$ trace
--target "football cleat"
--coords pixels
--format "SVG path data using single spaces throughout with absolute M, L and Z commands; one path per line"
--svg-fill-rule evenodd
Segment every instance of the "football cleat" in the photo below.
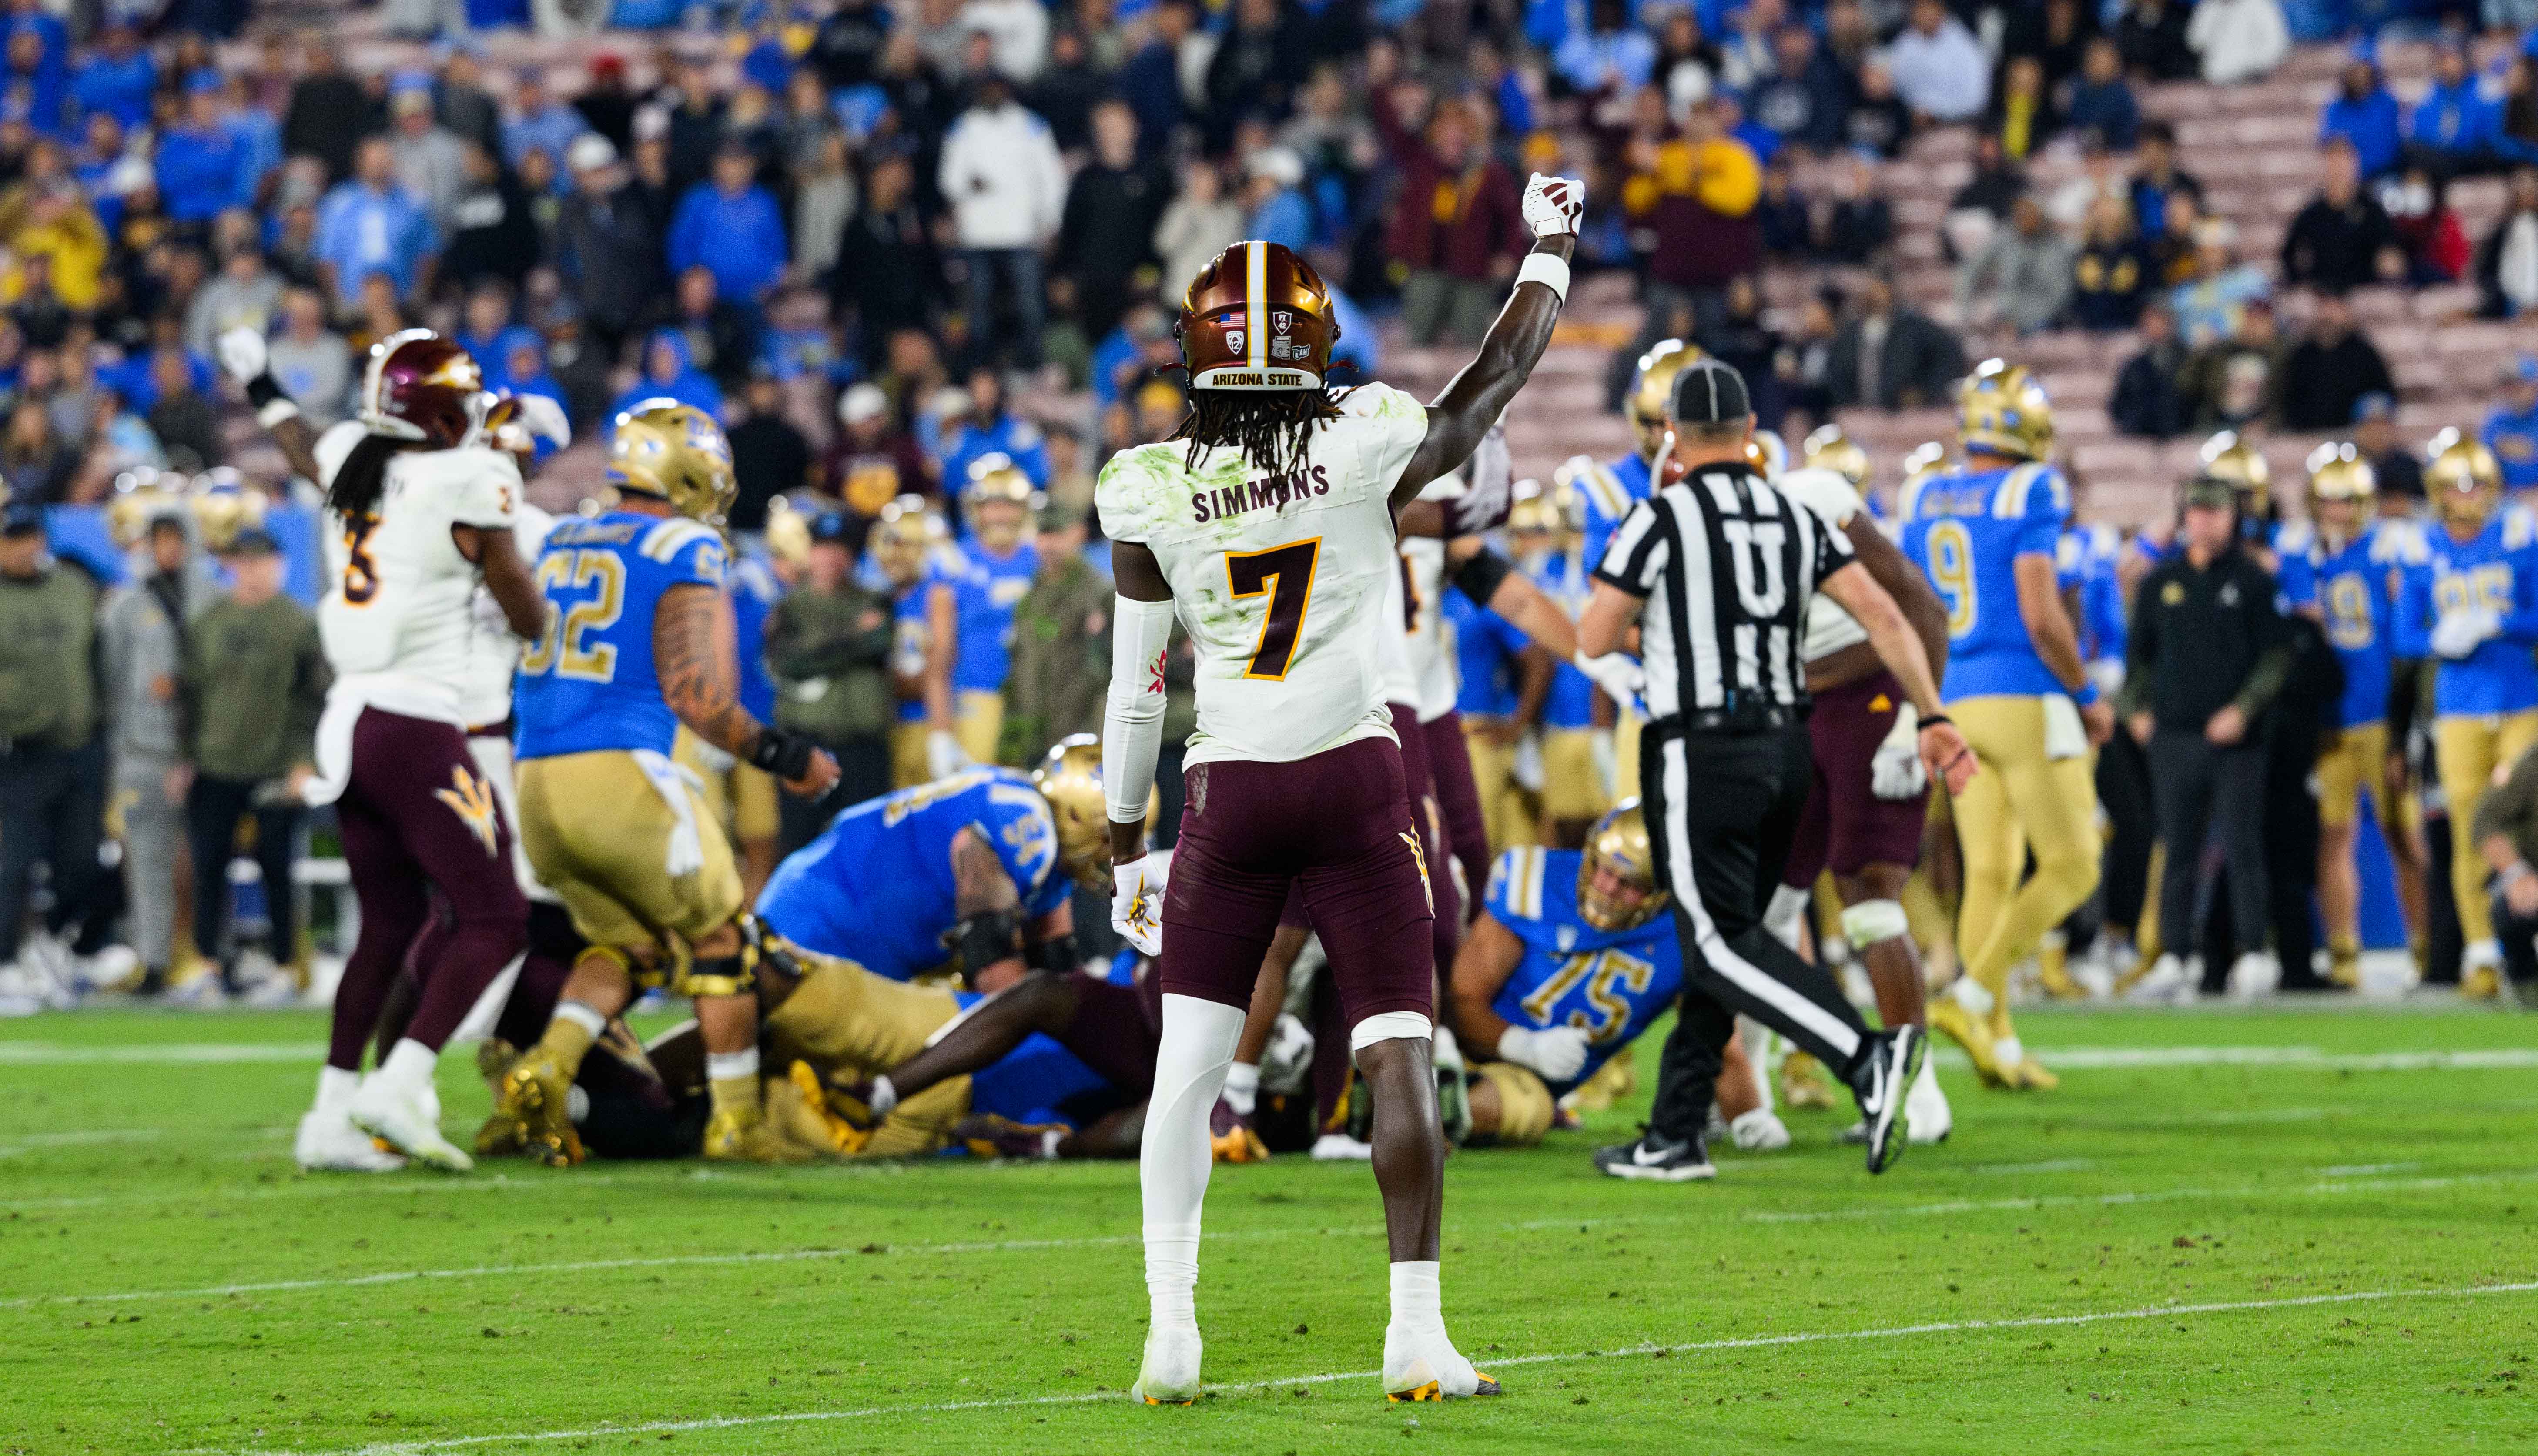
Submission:
M 510 1120 L 517 1145 L 529 1156 L 557 1168 L 582 1162 L 585 1153 L 568 1114 L 568 1096 L 571 1081 L 544 1048 L 533 1048 L 505 1073 L 496 1102 L 496 1118 Z M 479 1134 L 480 1142 L 492 1131 L 490 1127 Z
M 1427 1331 L 1414 1331 L 1397 1322 L 1387 1324 L 1382 1378 L 1388 1404 L 1427 1402 L 1500 1394 L 1500 1386 L 1494 1378 L 1480 1374 L 1454 1347 L 1441 1325 Z
M 1579 1112 L 1601 1112 L 1636 1092 L 1636 1078 L 1630 1045 L 1626 1045 L 1563 1100 Z
M 1906 1024 L 1874 1037 L 1853 1076 L 1852 1085 L 1865 1125 L 1866 1167 L 1871 1174 L 1882 1173 L 1900 1158 L 1908 1141 L 1909 1125 L 1907 1092 L 1924 1064 L 1928 1043 L 1921 1028 Z
M 1641 1138 L 1633 1143 L 1600 1148 L 1593 1156 L 1594 1166 L 1609 1175 L 1630 1180 L 1676 1182 L 1714 1178 L 1715 1169 L 1699 1138 L 1679 1143 L 1668 1140 L 1643 1127 Z
M 390 1078 L 374 1074 L 363 1081 L 346 1111 L 347 1120 L 357 1129 L 412 1161 L 457 1173 L 472 1170 L 474 1163 L 469 1155 L 446 1140 L 439 1130 L 439 1110 L 436 1093 L 428 1082 L 417 1088 L 398 1087 Z
M 2073 976 L 2070 969 L 2067 942 L 2059 932 L 2048 935 L 2037 950 L 2037 964 L 2039 984 L 2049 997 L 2059 1000 L 2087 999 L 2089 992 Z
M 2140 1004 L 2191 1004 L 2196 994 L 2198 974 L 2189 968 L 2183 960 L 2171 953 L 2162 955 L 2128 984 L 2117 989 L 2126 1000 Z
M 952 1141 L 966 1145 L 972 1157 L 1035 1160 L 1055 1160 L 1059 1156 L 1058 1147 L 1073 1130 L 1061 1123 L 1026 1124 L 995 1114 L 979 1114 L 965 1118 L 952 1129 Z
M 1271 1155 L 1248 1119 L 1237 1113 L 1221 1097 L 1211 1111 L 1210 1130 L 1211 1149 L 1214 1162 L 1244 1163 L 1266 1161 Z
M 1197 1328 L 1155 1327 L 1149 1330 L 1138 1376 L 1131 1389 L 1131 1398 L 1150 1406 L 1194 1404 L 1202 1392 L 1201 1368 L 1203 1344 Z
M 403 1169 L 406 1159 L 378 1148 L 369 1136 L 355 1127 L 341 1109 L 327 1111 L 311 1110 L 303 1115 L 297 1130 L 294 1155 L 298 1165 L 306 1171 L 388 1172 Z
M 1438 1026 L 1432 1044 L 1436 1096 L 1441 1125 L 1449 1144 L 1458 1147 L 1470 1137 L 1472 1117 L 1466 1086 L 1465 1063 L 1450 1029 Z
M 1925 1060 L 1922 1073 L 1913 1080 L 1905 1099 L 1905 1114 L 1909 1120 L 1908 1139 L 1915 1144 L 1935 1144 L 1945 1142 L 1952 1132 L 1953 1120 L 1952 1109 L 1929 1065 Z
M 854 1125 L 835 1111 L 830 1100 L 830 1090 L 809 1063 L 797 1059 L 790 1064 L 784 1083 L 768 1085 L 767 1099 L 767 1115 L 786 1140 L 835 1157 L 853 1157 L 871 1142 L 872 1130 Z
M 701 1141 L 701 1155 L 708 1160 L 777 1163 L 805 1161 L 805 1155 L 786 1147 L 767 1121 L 760 1106 L 753 1104 L 742 1107 L 715 1108 L 709 1117 Z
M 2360 957 L 2359 952 L 2339 952 L 2331 955 L 2328 968 L 2327 979 L 2335 987 L 2347 989 L 2358 989 L 2362 982 Z
M 2462 968 L 2458 984 L 2460 997 L 2469 1000 L 2493 1000 L 2499 998 L 2501 991 L 2501 977 L 2496 966 L 2489 964 L 2478 964 Z
M 2009 1086 L 2021 1090 L 2049 1091 L 2059 1088 L 2059 1077 L 2051 1073 L 2031 1054 L 2023 1056 L 2015 1066 L 2005 1069 L 2004 1075 Z
M 1738 1116 L 1728 1124 L 1728 1134 L 1735 1147 L 1745 1152 L 1768 1152 L 1783 1150 L 1791 1145 L 1791 1137 L 1785 1126 L 1771 1110 L 1758 1107 Z
M 2006 1087 L 2008 1083 L 1994 1056 L 1993 1038 L 1987 1026 L 1952 997 L 1940 996 L 1929 1000 L 1926 1013 L 1929 1029 L 1947 1035 L 1965 1050 L 1980 1082 L 1987 1087 Z
M 1792 1049 L 1781 1061 L 1777 1074 L 1777 1083 L 1780 1101 L 1793 1109 L 1827 1109 L 1837 1104 L 1834 1092 L 1822 1064 L 1811 1053 Z
M 1320 1135 L 1311 1147 L 1309 1155 L 1312 1160 L 1321 1161 L 1346 1160 L 1370 1161 L 1372 1155 L 1371 1144 L 1350 1137 L 1346 1132 L 1332 1132 Z

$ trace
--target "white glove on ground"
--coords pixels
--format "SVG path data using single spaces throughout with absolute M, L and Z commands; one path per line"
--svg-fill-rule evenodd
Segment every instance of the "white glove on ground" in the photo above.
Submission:
M 2496 634 L 2500 628 L 2499 616 L 2492 609 L 2472 608 L 2449 612 L 2438 619 L 2431 634 L 2430 643 L 2436 654 L 2454 660 L 2470 656 L 2481 643 Z
M 1620 706 L 1636 711 L 1640 709 L 1639 698 L 1645 684 L 1645 675 L 1640 663 L 1626 654 L 1617 651 L 1590 658 L 1581 653 L 1573 655 L 1572 664 L 1598 686 Z
M 1163 869 L 1149 856 L 1113 867 L 1114 891 L 1111 911 L 1111 926 L 1143 955 L 1159 956 L 1161 943 L 1160 916 L 1166 885 Z
M 1916 709 L 1907 701 L 1898 707 L 1892 729 L 1871 757 L 1872 790 L 1877 799 L 1903 801 L 1920 797 L 1927 789 L 1927 774 L 1918 753 L 1918 719 Z
M 1536 238 L 1576 234 L 1582 215 L 1584 188 L 1579 180 L 1535 173 L 1530 176 L 1521 204 L 1522 219 Z
M 1533 1070 L 1548 1082 L 1556 1084 L 1573 1080 L 1584 1068 L 1589 1043 L 1583 1029 L 1565 1025 L 1543 1029 L 1510 1026 L 1502 1034 L 1497 1052 L 1501 1058 Z
M 222 368 L 230 377 L 241 385 L 269 372 L 269 353 L 266 339 L 261 331 L 251 327 L 241 326 L 225 331 L 215 340 L 215 351 Z
M 968 766 L 968 761 L 954 734 L 947 730 L 936 729 L 929 732 L 926 741 L 926 753 L 929 777 L 936 779 L 948 777 Z

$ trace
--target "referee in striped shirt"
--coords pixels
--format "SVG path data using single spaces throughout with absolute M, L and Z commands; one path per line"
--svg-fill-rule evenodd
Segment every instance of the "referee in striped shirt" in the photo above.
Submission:
M 1676 1181 L 1711 1174 L 1702 1136 L 1722 1055 L 1740 1012 L 1772 1027 L 1842 1074 L 1857 1095 L 1866 1128 L 1868 1170 L 1883 1171 L 1906 1145 L 1904 1098 L 1927 1049 L 1917 1026 L 1872 1032 L 1826 969 L 1806 962 L 1768 932 L 1762 921 L 1812 785 L 1802 644 L 1809 599 L 1822 590 L 1853 617 L 1920 713 L 1919 755 L 1933 776 L 1960 790 L 1976 762 L 1944 712 L 1923 646 L 1891 597 L 1855 560 L 1844 535 L 1775 489 L 1748 463 L 1754 425 L 1747 385 L 1733 366 L 1703 359 L 1677 375 L 1669 409 L 1670 452 L 1657 463 L 1659 485 L 1615 530 L 1578 628 L 1579 650 L 1592 655 L 1627 647 L 1636 623 L 1650 720 L 1643 730 L 1639 789 L 1660 885 L 1670 893 L 1688 980 L 1675 1028 L 1664 1050 L 1650 1126 L 1636 1144 L 1599 1151 L 1597 1164 L 1616 1176 Z

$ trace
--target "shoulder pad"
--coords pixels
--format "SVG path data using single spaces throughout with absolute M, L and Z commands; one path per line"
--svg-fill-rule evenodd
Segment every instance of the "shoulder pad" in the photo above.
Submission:
M 1855 488 L 1838 473 L 1821 468 L 1808 467 L 1786 472 L 1775 485 L 1779 492 L 1803 504 L 1833 529 L 1840 530 L 1865 504 Z
M 701 522 L 683 516 L 662 518 L 640 535 L 638 549 L 643 558 L 667 563 L 682 551 L 701 539 L 720 540 L 718 534 Z
M 2276 550 L 2286 554 L 2303 554 L 2321 544 L 2313 525 L 2305 520 L 2284 521 L 2278 528 L 2274 543 Z
M 1571 457 L 1572 480 L 1589 507 L 1604 519 L 1617 520 L 1626 513 L 1631 503 L 1629 493 L 1624 488 L 1610 465 L 1595 461 L 1584 455 Z
M 2505 507 L 2503 517 L 2503 546 L 2509 550 L 2523 549 L 2538 541 L 2538 518 L 2524 505 L 2512 504 Z
M 1547 852 L 1539 846 L 1515 846 L 1504 851 L 1493 867 L 1485 902 L 1513 919 L 1538 920 L 1543 913 L 1544 901 L 1543 889 Z
M 1380 419 L 1384 418 L 1425 419 L 1426 407 L 1404 391 L 1378 381 L 1369 381 L 1349 388 L 1337 397 L 1336 402 L 1342 416 Z

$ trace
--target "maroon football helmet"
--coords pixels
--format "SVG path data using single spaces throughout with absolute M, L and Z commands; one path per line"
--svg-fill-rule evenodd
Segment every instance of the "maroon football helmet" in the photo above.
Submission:
M 465 438 L 485 406 L 482 370 L 466 350 L 427 329 L 411 329 L 393 335 L 372 346 L 364 376 L 360 410 L 360 421 L 374 433 L 424 442 L 436 449 L 455 447 Z
M 1217 256 L 1189 285 L 1178 324 L 1179 344 L 1193 388 L 1253 391 L 1320 389 L 1339 334 L 1329 291 L 1312 266 L 1283 244 L 1253 240 L 1236 243 Z

